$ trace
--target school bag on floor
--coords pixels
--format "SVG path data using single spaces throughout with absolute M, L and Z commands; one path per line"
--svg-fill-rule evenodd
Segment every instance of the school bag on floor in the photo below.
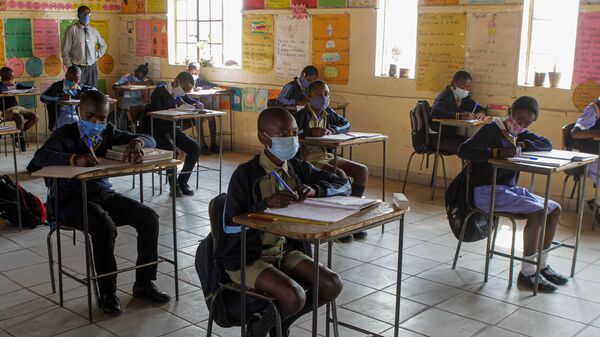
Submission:
M 0 217 L 7 220 L 14 225 L 18 225 L 18 211 L 16 203 L 16 190 L 19 190 L 19 198 L 21 209 L 21 217 L 23 227 L 34 228 L 38 225 L 46 221 L 46 209 L 44 205 L 38 197 L 22 188 L 20 184 L 17 186 L 7 175 L 3 175 L 0 179 Z

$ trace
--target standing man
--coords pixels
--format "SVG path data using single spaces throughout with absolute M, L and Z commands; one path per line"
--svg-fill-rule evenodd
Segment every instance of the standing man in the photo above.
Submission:
M 66 67 L 73 65 L 80 67 L 82 72 L 80 84 L 88 85 L 93 87 L 97 87 L 98 73 L 97 60 L 106 52 L 107 46 L 105 42 L 97 30 L 93 27 L 89 25 L 91 16 L 89 7 L 85 6 L 80 6 L 77 11 L 79 21 L 66 29 L 64 37 L 62 52 L 63 63 Z

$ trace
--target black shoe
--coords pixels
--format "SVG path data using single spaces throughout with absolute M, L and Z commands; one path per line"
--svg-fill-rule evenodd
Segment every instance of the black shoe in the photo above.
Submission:
M 181 188 L 179 183 L 174 187 L 172 183 L 169 181 L 170 188 L 169 195 L 170 196 L 172 196 L 173 188 L 176 188 L 175 192 L 175 196 L 178 197 L 182 197 L 183 195 Z
M 341 237 L 336 240 L 340 242 L 341 243 L 348 243 L 352 242 L 353 238 L 353 236 L 351 235 L 346 235 L 348 236 Z
M 360 232 L 353 234 L 354 240 L 360 240 L 365 239 L 368 235 L 367 231 L 364 231 Z
M 100 305 L 103 312 L 108 315 L 113 316 L 119 316 L 122 312 L 122 308 L 119 299 L 114 293 L 111 294 L 100 294 Z
M 271 305 L 260 314 L 255 314 L 250 320 L 247 327 L 247 337 L 266 337 L 269 333 L 276 325 L 276 315 L 275 311 Z
M 220 152 L 220 147 L 217 145 L 214 144 L 210 146 L 210 152 L 217 154 L 221 153 Z
M 557 285 L 547 280 L 544 276 L 540 274 L 539 277 L 539 281 L 538 290 L 541 292 L 552 293 L 558 289 Z M 528 276 L 524 276 L 520 271 L 518 278 L 517 284 L 522 287 L 530 289 L 534 289 L 535 279 L 535 274 Z
M 543 276 L 549 281 L 557 285 L 563 285 L 567 284 L 569 279 L 565 276 L 556 272 L 548 265 L 545 268 L 541 269 L 540 273 Z
M 202 145 L 201 148 L 201 153 L 204 155 L 210 155 L 210 151 L 208 146 L 206 145 Z
M 181 183 L 181 181 L 178 185 L 178 190 L 180 190 L 183 195 L 190 196 L 192 196 L 196 193 L 190 187 L 187 183 Z
M 19 139 L 18 143 L 22 152 L 25 152 L 27 149 L 27 142 L 24 135 L 22 133 L 19 137 Z
M 148 299 L 153 302 L 159 304 L 164 304 L 170 302 L 171 298 L 166 292 L 160 291 L 154 283 L 150 282 L 145 283 L 141 283 L 135 282 L 133 286 L 133 296 L 137 298 L 143 298 Z

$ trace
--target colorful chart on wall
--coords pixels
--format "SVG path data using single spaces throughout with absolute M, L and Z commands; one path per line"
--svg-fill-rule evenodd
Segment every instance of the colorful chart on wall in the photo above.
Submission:
M 350 40 L 349 41 L 350 27 L 350 14 L 330 14 L 328 15 L 317 15 L 312 17 L 312 64 L 316 66 L 319 70 L 320 77 L 329 83 L 344 84 L 348 84 L 349 74 Z
M 417 90 L 439 91 L 445 87 L 450 81 L 454 73 L 464 67 L 465 56 L 466 30 L 466 17 L 465 13 L 453 13 L 433 14 L 428 13 L 419 15 L 417 42 L 418 41 L 416 81 Z
M 41 59 L 37 57 L 33 57 L 29 59 L 28 59 L 25 64 L 25 69 L 28 74 L 32 77 L 38 77 L 42 74 L 43 70 L 43 63 Z
M 342 8 L 346 7 L 346 0 L 319 0 L 318 3 L 318 7 L 321 8 Z
M 2 20 L 0 20 L 0 66 L 4 66 L 5 60 L 5 55 L 4 30 L 4 21 Z
M 268 98 L 268 89 L 264 89 L 260 88 L 255 90 L 255 110 L 258 114 L 267 108 Z
M 511 95 L 517 83 L 517 68 L 519 57 L 519 49 L 514 47 L 515 41 L 519 41 L 522 12 L 500 12 L 496 13 L 486 12 L 484 13 L 470 13 L 467 22 L 468 31 L 465 69 L 469 71 L 473 77 L 476 84 L 471 91 L 478 94 Z
M 424 0 L 423 5 L 427 6 L 431 6 L 450 5 L 455 5 L 459 3 L 459 0 Z
M 53 55 L 44 59 L 44 68 L 47 75 L 52 76 L 58 76 L 60 73 L 62 69 L 62 61 L 57 55 Z
M 255 95 L 256 91 L 255 88 L 244 88 L 242 89 L 243 95 L 243 112 L 256 112 L 255 107 Z
M 167 9 L 166 0 L 147 0 L 147 13 L 158 14 L 162 14 L 167 13 Z
M 137 19 L 135 27 L 136 33 L 136 55 L 140 57 L 152 55 L 152 48 L 151 39 L 152 35 L 151 24 L 150 20 Z
M 232 92 L 232 104 L 231 109 L 232 111 L 241 112 L 242 110 L 242 92 L 241 88 L 233 87 L 229 90 Z
M 108 47 L 109 45 L 109 37 L 110 39 L 109 31 L 110 33 L 109 26 L 109 22 L 107 21 L 93 21 L 89 24 L 96 29 L 97 29 L 102 38 L 105 42 Z
M 575 53 L 573 77 L 573 84 L 582 83 L 589 79 L 595 80 L 600 84 L 600 12 L 580 12 L 578 22 L 577 35 Z
M 276 89 L 268 89 L 268 98 L 269 100 L 273 99 L 277 99 L 281 92 L 280 90 Z
M 260 9 L 264 9 L 265 5 L 265 0 L 243 0 L 243 9 L 245 10 Z
M 14 74 L 17 78 L 22 76 L 24 72 L 24 64 L 21 58 L 12 57 L 14 58 L 7 58 L 5 61 L 5 66 L 13 70 Z
M 348 0 L 348 7 L 361 8 L 377 8 L 378 6 L 378 0 Z
M 157 19 L 151 19 L 152 55 L 164 58 L 168 58 L 168 45 L 167 24 L 167 20 Z
M 306 65 L 310 64 L 310 19 L 295 19 L 291 16 L 287 15 L 277 15 L 275 18 L 275 31 L 277 32 L 275 36 L 275 76 L 279 79 L 289 79 L 299 75 L 301 71 Z
M 298 5 L 303 4 L 308 8 L 316 8 L 318 5 L 318 0 L 292 0 L 292 5 Z
M 600 97 L 600 84 L 593 80 L 588 80 L 584 82 L 577 85 L 573 91 L 572 100 L 574 104 L 579 112 L 583 112 L 586 106 Z
M 136 0 L 122 0 L 121 7 L 121 13 L 124 14 L 134 14 L 138 13 L 137 11 L 137 7 Z
M 256 73 L 263 73 L 271 71 L 274 65 L 274 58 L 273 19 L 273 15 L 244 15 L 242 25 L 242 52 L 243 56 L 242 65 L 243 70 Z
M 59 29 L 57 21 L 52 19 L 33 19 L 33 55 L 40 57 L 46 57 L 52 55 L 56 55 L 60 53 Z
M 67 28 L 71 25 L 75 23 L 79 20 L 75 19 L 61 19 L 59 22 L 60 40 L 61 44 L 61 48 L 64 42 L 64 35 Z
M 222 109 L 226 110 L 230 110 L 231 106 L 231 97 L 227 95 L 220 95 L 219 98 L 219 108 Z M 224 87 L 225 88 L 229 89 L 230 88 Z
M 107 53 L 98 59 L 98 67 L 101 72 L 105 74 L 109 74 L 113 72 L 114 66 L 114 60 L 112 56 Z
M 79 5 L 86 5 L 90 8 L 92 12 L 113 12 L 117 13 L 121 11 L 121 0 L 89 0 L 85 1 L 77 0 L 60 0 L 56 1 L 42 0 L 7 0 L 5 10 L 12 11 L 71 11 L 76 10 Z
M 107 94 L 107 86 L 106 79 L 98 79 L 96 86 L 96 89 L 100 90 L 99 91 L 104 93 Z
M 23 57 L 25 58 L 33 56 L 32 49 L 32 36 L 31 19 L 5 19 L 5 47 L 6 57 Z
M 283 9 L 290 8 L 290 0 L 266 0 L 266 5 L 264 6 L 268 9 Z

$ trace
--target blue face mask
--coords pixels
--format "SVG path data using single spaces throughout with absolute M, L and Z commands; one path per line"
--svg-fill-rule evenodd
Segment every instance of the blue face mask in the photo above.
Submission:
M 272 146 L 267 149 L 281 161 L 285 161 L 291 159 L 295 156 L 298 151 L 300 147 L 299 141 L 297 136 L 289 137 L 272 137 Z
M 330 97 L 328 96 L 315 96 L 310 99 L 310 106 L 314 109 L 318 110 L 319 111 L 325 110 L 329 105 L 330 101 Z
M 65 79 L 65 83 L 68 89 L 72 89 L 74 85 L 74 81 L 66 80 Z
M 90 22 L 90 14 L 86 15 L 83 14 L 78 16 L 79 18 L 80 23 L 82 23 L 84 25 L 88 25 Z
M 79 120 L 79 125 L 82 132 L 90 139 L 96 138 L 102 134 L 106 128 L 107 124 L 103 123 L 95 123 L 82 119 Z
M 301 86 L 305 89 L 308 88 L 309 84 L 309 82 L 305 77 L 301 77 L 299 78 Z

